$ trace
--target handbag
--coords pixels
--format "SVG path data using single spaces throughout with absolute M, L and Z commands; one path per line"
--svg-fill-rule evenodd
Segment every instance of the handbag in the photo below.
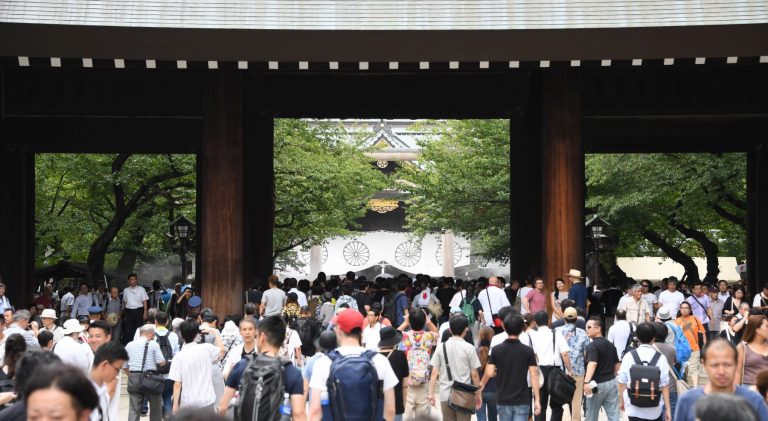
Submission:
M 473 415 L 476 410 L 476 393 L 480 387 L 453 380 L 447 356 L 447 347 L 445 341 L 443 343 L 444 358 L 449 381 L 452 382 L 448 403 L 449 408 L 457 412 Z
M 553 367 L 547 379 L 547 388 L 549 395 L 553 401 L 560 404 L 564 404 L 572 402 L 574 394 L 576 390 L 576 383 L 574 379 L 566 374 L 560 367 Z M 557 356 L 555 345 L 555 333 L 553 329 L 552 336 L 553 350 Z
M 142 366 L 140 376 L 140 389 L 147 394 L 162 394 L 165 387 L 165 380 L 162 375 L 153 370 L 144 370 L 144 367 L 148 349 L 149 341 L 146 341 L 142 362 Z

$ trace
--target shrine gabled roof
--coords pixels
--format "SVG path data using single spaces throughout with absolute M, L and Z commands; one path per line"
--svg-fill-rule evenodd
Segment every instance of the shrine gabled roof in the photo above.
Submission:
M 709 0 L 687 1 L 651 0 L 532 0 L 516 1 L 494 0 L 377 0 L 351 1 L 315 0 L 292 1 L 270 0 L 255 1 L 239 0 L 148 0 L 128 2 L 120 0 L 4 0 L 0 5 L 0 22 L 21 23 L 164 28 L 195 28 L 304 30 L 480 30 L 664 27 L 673 26 L 722 25 L 768 23 L 768 4 L 763 0 L 737 0 L 727 1 Z

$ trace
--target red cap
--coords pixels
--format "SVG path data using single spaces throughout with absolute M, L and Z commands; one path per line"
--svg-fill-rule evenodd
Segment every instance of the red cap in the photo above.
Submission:
M 358 311 L 353 309 L 348 309 L 339 313 L 337 317 L 337 325 L 342 332 L 349 334 L 354 328 L 360 329 L 364 321 L 362 314 Z

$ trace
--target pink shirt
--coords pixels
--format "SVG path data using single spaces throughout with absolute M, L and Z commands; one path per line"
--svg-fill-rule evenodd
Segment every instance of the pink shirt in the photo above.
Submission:
M 526 297 L 529 301 L 529 305 L 530 313 L 534 313 L 540 311 L 544 311 L 546 307 L 546 302 L 544 294 L 536 289 L 532 289 L 534 290 L 529 291 Z

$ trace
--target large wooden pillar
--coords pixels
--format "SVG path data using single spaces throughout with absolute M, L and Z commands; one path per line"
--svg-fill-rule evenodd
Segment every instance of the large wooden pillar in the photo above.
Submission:
M 541 199 L 542 221 L 542 273 L 548 286 L 557 277 L 563 277 L 571 268 L 583 271 L 584 181 L 584 155 L 581 134 L 581 101 L 578 83 L 578 74 L 567 67 L 550 68 L 542 72 L 542 114 L 543 122 L 541 147 L 542 167 L 542 195 Z
M 510 278 L 523 281 L 523 279 L 541 274 L 541 176 L 542 172 L 541 161 L 541 95 L 539 73 L 534 73 L 530 84 L 533 88 L 527 106 L 521 106 L 515 109 L 510 119 Z
M 253 102 L 255 96 L 253 90 L 249 89 L 245 101 L 245 131 L 243 159 L 244 171 L 244 216 L 243 241 L 244 265 L 243 270 L 244 282 L 249 284 L 258 279 L 264 286 L 268 277 L 273 271 L 272 248 L 274 220 L 274 190 L 275 186 L 273 153 L 274 119 L 259 112 Z
M 34 153 L 12 147 L 3 138 L 3 133 L 0 127 L 0 280 L 7 285 L 6 294 L 14 306 L 23 307 L 32 300 L 35 288 L 34 276 L 34 240 L 35 236 L 34 215 Z
M 768 281 L 768 151 L 765 145 L 761 145 L 760 149 L 755 152 L 749 152 L 747 156 L 747 200 L 748 204 L 747 221 L 747 278 L 751 294 L 759 292 L 762 284 Z
M 227 71 L 212 72 L 206 82 L 204 121 L 202 145 L 199 164 L 200 203 L 198 221 L 200 268 L 198 284 L 200 288 L 204 306 L 213 308 L 219 315 L 230 314 L 242 311 L 243 293 L 243 182 L 243 111 L 241 74 Z

